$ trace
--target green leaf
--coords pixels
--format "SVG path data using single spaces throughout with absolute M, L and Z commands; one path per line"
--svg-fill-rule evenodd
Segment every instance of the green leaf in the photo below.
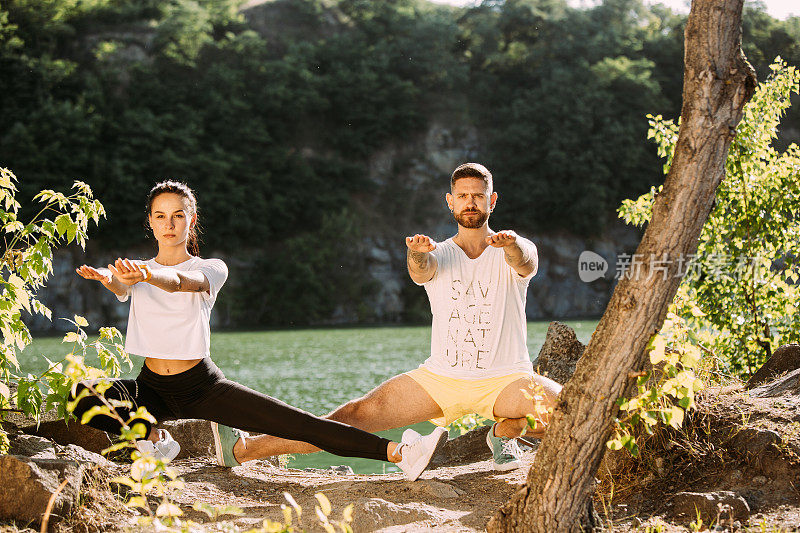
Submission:
M 81 339 L 80 335 L 76 332 L 69 332 L 62 338 L 62 343 L 76 343 L 81 341 Z
M 141 496 L 132 496 L 128 501 L 126 505 L 130 507 L 137 507 L 145 509 L 148 509 L 149 507 L 145 498 Z
M 89 408 L 82 416 L 80 422 L 85 425 L 96 415 L 103 415 L 110 416 L 111 411 L 108 406 L 102 405 L 96 405 Z
M 4 225 L 3 228 L 6 233 L 10 233 L 21 232 L 25 227 L 22 223 L 18 221 L 14 221 Z
M 68 214 L 62 214 L 57 216 L 55 220 L 55 224 L 57 233 L 60 236 L 64 235 L 73 224 L 72 220 Z
M 652 341 L 652 351 L 650 351 L 650 360 L 651 364 L 656 365 L 665 359 L 665 353 L 666 343 L 664 338 L 660 335 L 656 335 Z

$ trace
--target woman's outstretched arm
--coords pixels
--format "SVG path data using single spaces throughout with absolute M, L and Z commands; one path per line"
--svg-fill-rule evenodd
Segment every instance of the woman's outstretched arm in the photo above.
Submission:
M 115 277 L 109 269 L 104 268 L 96 269 L 90 266 L 85 265 L 76 268 L 76 272 L 85 279 L 99 281 L 104 287 L 118 296 L 123 297 L 128 293 L 128 286 Z
M 205 292 L 210 290 L 210 284 L 204 273 L 198 270 L 190 271 L 181 271 L 167 267 L 160 267 L 156 269 L 151 269 L 147 266 L 138 264 L 128 259 L 117 259 L 114 265 L 109 265 L 109 269 L 113 272 L 115 278 L 125 285 L 133 285 L 139 282 L 144 281 L 167 292 Z

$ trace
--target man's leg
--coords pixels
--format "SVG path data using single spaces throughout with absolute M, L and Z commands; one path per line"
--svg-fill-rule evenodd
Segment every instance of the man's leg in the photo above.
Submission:
M 346 403 L 325 417 L 372 433 L 404 426 L 444 416 L 441 408 L 419 384 L 407 375 L 401 374 L 386 381 L 362 397 Z M 316 447 L 305 442 L 283 439 L 266 435 L 246 439 L 244 446 L 240 440 L 233 451 L 240 462 L 288 453 L 310 453 L 321 451 Z
M 537 401 L 543 408 L 554 408 L 562 386 L 556 382 L 538 374 L 533 374 L 532 380 L 528 378 L 523 378 L 513 382 L 504 388 L 495 401 L 494 412 L 496 418 L 506 418 L 495 426 L 495 435 L 501 437 L 515 438 L 520 436 L 528 425 L 526 415 L 531 414 L 537 418 L 537 427 L 533 430 L 529 430 L 528 434 L 535 438 L 542 438 L 550 419 L 549 413 L 541 413 L 537 411 L 536 406 Z

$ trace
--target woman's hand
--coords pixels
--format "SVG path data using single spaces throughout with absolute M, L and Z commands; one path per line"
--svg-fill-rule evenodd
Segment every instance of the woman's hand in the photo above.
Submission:
M 76 271 L 79 275 L 85 279 L 94 280 L 99 281 L 104 284 L 109 284 L 113 281 L 112 272 L 108 269 L 96 269 L 90 266 L 84 264 L 77 268 Z
M 108 266 L 109 270 L 113 273 L 114 277 L 124 284 L 130 286 L 134 285 L 139 282 L 143 281 L 149 276 L 145 273 L 149 270 L 146 266 L 141 266 L 128 259 L 124 259 L 118 258 L 113 265 L 109 264 Z

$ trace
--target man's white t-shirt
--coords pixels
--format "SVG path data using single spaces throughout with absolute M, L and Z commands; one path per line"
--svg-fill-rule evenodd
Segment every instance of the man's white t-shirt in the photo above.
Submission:
M 522 277 L 506 263 L 504 249 L 488 246 L 479 257 L 472 259 L 450 238 L 438 244 L 432 252 L 438 264 L 434 277 L 423 285 L 429 297 L 433 318 L 432 322 L 431 355 L 421 366 L 439 375 L 462 379 L 481 379 L 506 375 L 519 372 L 534 372 L 527 348 L 527 332 L 525 312 L 526 293 L 529 282 L 535 273 Z
M 152 358 L 192 360 L 210 356 L 210 314 L 218 293 L 228 276 L 227 266 L 222 260 L 193 257 L 187 261 L 167 267 L 158 263 L 153 259 L 144 262 L 153 272 L 164 267 L 182 271 L 201 271 L 209 281 L 209 292 L 178 292 L 170 293 L 145 282 L 138 283 L 130 287 L 126 295 L 117 297 L 122 302 L 132 299 L 124 348 L 128 353 Z

